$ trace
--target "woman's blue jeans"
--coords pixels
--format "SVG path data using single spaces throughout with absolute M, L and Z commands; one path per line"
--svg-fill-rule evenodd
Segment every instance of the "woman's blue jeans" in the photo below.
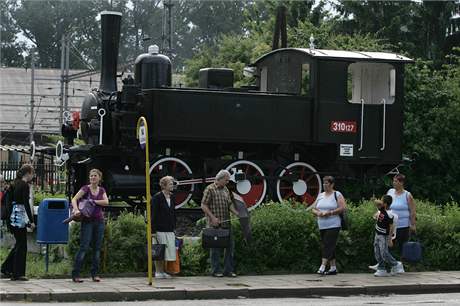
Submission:
M 80 248 L 76 256 L 73 270 L 72 271 L 72 278 L 79 277 L 81 268 L 85 255 L 88 250 L 90 243 L 92 243 L 93 251 L 91 275 L 93 277 L 97 275 L 99 269 L 100 255 L 100 251 L 104 234 L 104 221 L 89 221 L 87 222 L 81 222 L 80 241 Z

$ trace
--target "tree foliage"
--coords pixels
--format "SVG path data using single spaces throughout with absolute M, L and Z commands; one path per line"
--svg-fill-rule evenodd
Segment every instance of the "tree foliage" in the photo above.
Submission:
M 433 63 L 420 60 L 414 65 L 407 67 L 406 82 L 404 136 L 404 152 L 408 155 L 415 153 L 416 161 L 408 171 L 411 179 L 413 192 L 418 196 L 442 203 L 456 199 L 460 199 L 460 157 L 457 151 L 460 144 L 460 57 L 452 55 L 449 64 L 445 64 L 439 69 L 435 69 Z

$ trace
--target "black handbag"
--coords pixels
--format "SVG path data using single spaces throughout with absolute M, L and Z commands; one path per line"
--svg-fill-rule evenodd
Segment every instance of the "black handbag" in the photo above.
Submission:
M 157 261 L 163 261 L 165 257 L 165 253 L 166 245 L 164 244 L 152 243 L 152 260 Z M 158 242 L 156 238 L 153 239 L 156 240 Z
M 345 208 L 339 215 L 341 223 L 341 229 L 344 230 L 348 230 L 349 226 L 348 224 L 348 220 L 347 209 Z M 337 197 L 336 192 L 334 192 L 334 196 L 337 203 L 338 206 L 338 201 Z
M 230 246 L 230 229 L 216 228 L 204 228 L 202 234 L 202 244 L 203 248 L 226 248 Z

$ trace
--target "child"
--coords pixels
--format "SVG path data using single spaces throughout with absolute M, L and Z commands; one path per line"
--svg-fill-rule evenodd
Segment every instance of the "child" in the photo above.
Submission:
M 374 243 L 374 251 L 375 257 L 378 263 L 377 271 L 373 274 L 378 277 L 388 276 L 385 266 L 385 262 L 391 265 L 391 275 L 404 272 L 402 263 L 395 260 L 390 253 L 388 247 L 392 245 L 392 237 L 394 225 L 394 215 L 388 209 L 392 202 L 392 196 L 384 195 L 381 200 L 376 200 L 376 205 L 379 211 L 376 221 Z

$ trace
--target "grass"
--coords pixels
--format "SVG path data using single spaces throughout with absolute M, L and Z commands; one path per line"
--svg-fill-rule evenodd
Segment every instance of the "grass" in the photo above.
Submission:
M 72 268 L 72 264 L 71 260 L 62 258 L 57 255 L 57 246 L 50 246 L 49 265 L 48 273 L 45 272 L 45 255 L 30 253 L 27 254 L 26 269 L 26 276 L 30 278 L 37 278 L 58 277 L 69 276 Z M 3 246 L 0 249 L 0 259 L 3 264 L 4 259 L 5 260 L 9 253 L 10 249 Z

